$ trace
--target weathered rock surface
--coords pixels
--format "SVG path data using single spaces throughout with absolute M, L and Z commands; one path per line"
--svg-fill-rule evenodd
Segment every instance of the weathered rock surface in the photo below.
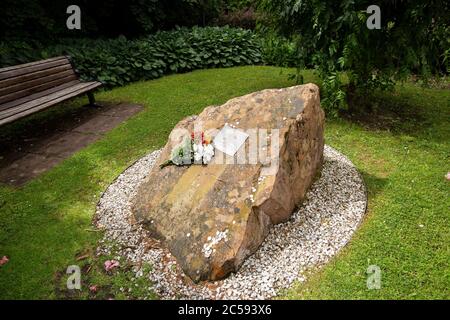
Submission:
M 296 206 L 300 204 L 322 165 L 324 141 L 324 114 L 320 106 L 319 90 L 314 84 L 309 84 L 284 89 L 266 90 L 230 100 L 222 106 L 207 107 L 199 116 L 190 117 L 177 124 L 176 129 L 185 129 L 189 132 L 197 131 L 200 123 L 203 131 L 219 130 L 227 123 L 245 131 L 249 129 L 267 129 L 269 135 L 279 129 L 279 135 L 260 138 L 258 144 L 268 141 L 267 150 L 271 150 L 274 136 L 279 144 L 278 154 L 268 153 L 271 159 L 280 159 L 274 171 L 267 170 L 268 165 L 253 162 L 247 152 L 247 164 L 235 164 L 232 159 L 216 149 L 215 161 L 206 166 L 170 167 L 160 169 L 158 165 L 169 159 L 171 151 L 183 138 L 173 131 L 157 162 L 133 200 L 133 212 L 137 221 L 144 224 L 153 237 L 163 240 L 188 276 L 195 281 L 220 279 L 239 268 L 245 258 L 254 253 L 266 236 L 271 226 L 287 220 Z M 250 150 L 253 139 L 248 139 L 241 150 Z

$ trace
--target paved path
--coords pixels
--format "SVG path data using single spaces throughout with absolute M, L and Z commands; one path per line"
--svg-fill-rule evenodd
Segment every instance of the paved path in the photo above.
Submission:
M 53 167 L 76 152 L 101 138 L 103 134 L 111 130 L 135 114 L 142 110 L 141 106 L 129 104 L 117 104 L 113 105 L 101 104 L 105 106 L 93 108 L 85 106 L 71 113 L 56 116 L 47 122 L 38 125 L 16 135 L 10 133 L 0 137 L 0 183 L 16 186 L 20 186 Z

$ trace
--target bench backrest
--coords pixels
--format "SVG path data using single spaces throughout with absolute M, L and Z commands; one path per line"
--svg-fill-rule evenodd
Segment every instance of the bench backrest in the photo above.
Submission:
M 68 57 L 63 56 L 53 58 L 25 64 L 8 67 L 0 69 L 0 106 L 5 103 L 38 93 L 59 86 L 66 84 L 69 86 L 79 81 L 78 78 Z

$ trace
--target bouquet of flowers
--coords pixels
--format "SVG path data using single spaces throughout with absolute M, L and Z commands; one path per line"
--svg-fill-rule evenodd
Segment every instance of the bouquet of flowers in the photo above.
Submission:
M 178 145 L 174 147 L 171 153 L 170 159 L 163 163 L 160 167 L 161 169 L 167 166 L 174 165 L 179 166 L 195 164 L 206 164 L 210 163 L 215 154 L 213 145 L 211 143 L 211 139 L 205 136 L 204 132 L 201 132 L 201 135 L 192 133 L 190 139 L 186 137 L 183 142 Z

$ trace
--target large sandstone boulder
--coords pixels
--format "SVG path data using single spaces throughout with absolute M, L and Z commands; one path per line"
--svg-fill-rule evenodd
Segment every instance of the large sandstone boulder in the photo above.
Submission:
M 324 113 L 320 106 L 319 90 L 316 85 L 308 84 L 284 89 L 266 90 L 230 100 L 222 106 L 207 107 L 199 116 L 190 117 L 177 124 L 176 129 L 185 129 L 189 132 L 195 131 L 194 126 L 201 124 L 204 131 L 215 129 L 219 130 L 227 124 L 244 131 L 248 129 L 268 129 L 268 136 L 259 140 L 260 146 L 267 142 L 268 158 L 271 162 L 271 171 L 267 162 L 262 163 L 247 159 L 247 164 L 236 164 L 236 157 L 226 156 L 216 149 L 215 161 L 205 166 L 197 165 L 178 167 L 172 166 L 161 169 L 159 165 L 169 159 L 171 151 L 182 139 L 173 131 L 158 161 L 139 190 L 133 202 L 133 211 L 137 221 L 144 224 L 154 238 L 162 239 L 187 275 L 194 281 L 220 279 L 237 270 L 246 257 L 255 252 L 265 238 L 272 225 L 285 221 L 289 218 L 295 207 L 301 203 L 322 165 L 324 140 Z M 251 135 L 240 151 L 252 149 L 251 144 L 254 140 Z M 272 144 L 280 146 L 278 152 L 273 152 Z

